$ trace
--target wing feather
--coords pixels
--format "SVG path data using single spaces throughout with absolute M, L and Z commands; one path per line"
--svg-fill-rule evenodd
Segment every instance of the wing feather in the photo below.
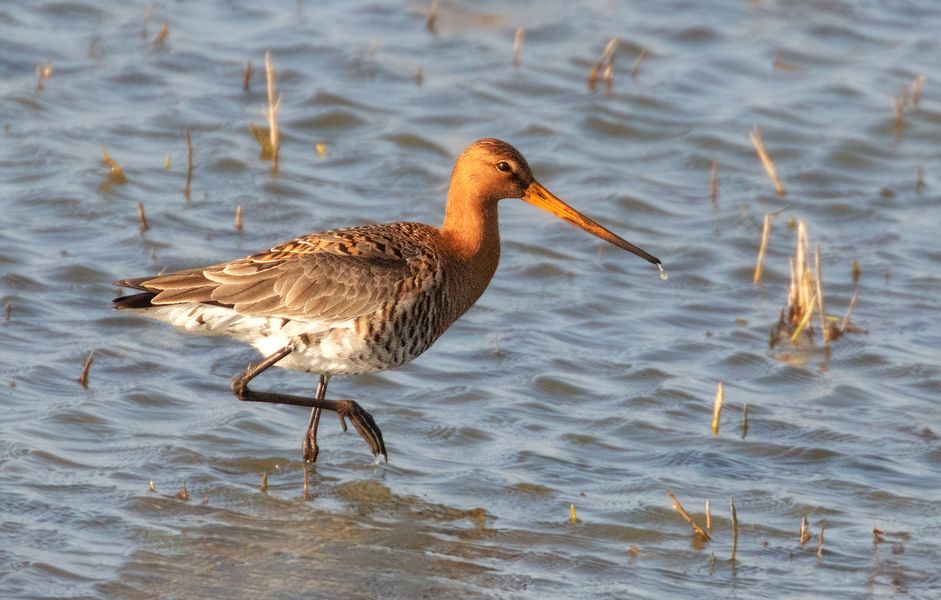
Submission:
M 232 307 L 242 314 L 288 318 L 303 321 L 342 321 L 372 312 L 407 288 L 422 288 L 438 260 L 430 228 L 416 224 L 391 224 L 332 231 L 300 238 L 244 259 L 152 277 L 124 280 L 116 283 L 157 294 L 150 302 L 154 305 L 188 302 L 205 302 Z

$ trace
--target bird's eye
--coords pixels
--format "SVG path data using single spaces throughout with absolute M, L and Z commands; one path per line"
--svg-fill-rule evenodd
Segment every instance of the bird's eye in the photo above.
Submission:
M 504 172 L 508 173 L 512 171 L 510 164 L 504 161 L 502 161 L 496 164 L 496 168 L 501 171 Z

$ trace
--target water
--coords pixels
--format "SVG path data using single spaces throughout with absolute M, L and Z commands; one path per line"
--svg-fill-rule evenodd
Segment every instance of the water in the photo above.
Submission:
M 936 597 L 941 586 L 941 335 L 939 328 L 941 185 L 938 41 L 941 13 L 934 2 L 617 2 L 442 3 L 433 34 L 425 29 L 427 3 L 173 3 L 156 5 L 141 37 L 146 3 L 6 2 L 0 9 L 0 305 L 0 403 L 0 597 L 20 597 L 513 597 Z M 382 426 L 390 453 L 389 465 L 374 465 L 364 443 L 327 416 L 321 429 L 321 454 L 304 499 L 300 444 L 306 410 L 239 404 L 228 391 L 228 380 L 256 358 L 250 349 L 225 340 L 184 336 L 157 322 L 110 311 L 113 279 L 237 258 L 310 230 L 403 219 L 440 223 L 451 161 L 468 142 L 485 135 L 506 138 L 526 154 L 541 182 L 560 197 L 661 259 L 672 276 L 661 282 L 648 264 L 515 200 L 501 205 L 504 259 L 488 293 L 426 355 L 397 372 L 333 380 L 330 394 L 360 400 Z M 852 322 L 865 331 L 840 338 L 828 353 L 767 343 L 781 308 L 796 235 L 788 218 L 806 220 L 812 244 L 820 244 L 828 311 L 840 315 L 858 290 Z M 264 124 L 263 54 L 271 49 L 282 95 L 283 147 L 278 175 L 262 160 L 248 124 Z M 612 93 L 586 91 L 586 76 L 612 34 L 621 38 Z M 669 488 L 701 522 L 707 498 L 713 505 L 713 542 L 699 543 L 669 503 Z M 748 139 L 757 125 L 788 192 L 777 197 Z M 897 136 L 891 98 L 924 74 L 920 105 L 903 111 L 904 127 Z M 764 213 L 788 207 L 773 220 L 762 285 L 751 284 Z M 269 388 L 312 394 L 316 379 L 295 373 L 264 374 Z M 825 526 L 823 557 L 796 539 L 803 514 L 815 535 Z M 719 436 L 710 435 L 712 397 L 720 380 L 727 394 Z M 741 526 L 736 562 L 732 561 L 728 498 L 734 497 Z M 102 147 L 125 169 L 127 184 L 107 183 Z M 190 201 L 184 199 L 187 127 L 195 149 Z M 526 27 L 519 69 L 511 66 L 514 31 Z M 34 69 L 48 60 L 54 72 L 37 93 Z M 94 349 L 87 391 L 76 382 L 84 359 Z M 250 92 L 241 90 L 247 60 L 256 67 Z M 712 162 L 718 163 L 718 198 L 709 200 Z M 164 48 L 151 43 L 164 21 L 171 24 Z M 151 229 L 139 231 L 137 203 L 144 205 Z M 629 73 L 643 47 L 650 51 L 634 79 Z M 740 437 L 743 404 L 749 407 L 749 434 Z M 233 227 L 237 205 L 244 206 L 244 232 Z M 886 543 L 873 544 L 872 528 L 884 529 Z

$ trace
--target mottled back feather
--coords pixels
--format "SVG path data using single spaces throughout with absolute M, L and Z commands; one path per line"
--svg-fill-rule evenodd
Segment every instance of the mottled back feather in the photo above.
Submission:
M 300 321 L 342 321 L 373 312 L 391 299 L 400 298 L 405 291 L 415 291 L 437 279 L 433 275 L 440 265 L 432 228 L 418 223 L 395 223 L 334 230 L 302 237 L 239 260 L 157 276 L 125 280 L 115 283 L 156 294 L 149 300 L 153 306 L 193 302 L 229 306 L 242 315 L 279 317 Z

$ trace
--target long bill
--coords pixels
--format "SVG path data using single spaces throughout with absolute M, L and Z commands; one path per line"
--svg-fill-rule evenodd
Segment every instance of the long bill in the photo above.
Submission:
M 661 260 L 618 236 L 588 217 L 582 214 L 562 201 L 537 182 L 533 180 L 522 197 L 523 200 L 575 225 L 583 230 L 634 254 L 656 265 L 661 265 Z

